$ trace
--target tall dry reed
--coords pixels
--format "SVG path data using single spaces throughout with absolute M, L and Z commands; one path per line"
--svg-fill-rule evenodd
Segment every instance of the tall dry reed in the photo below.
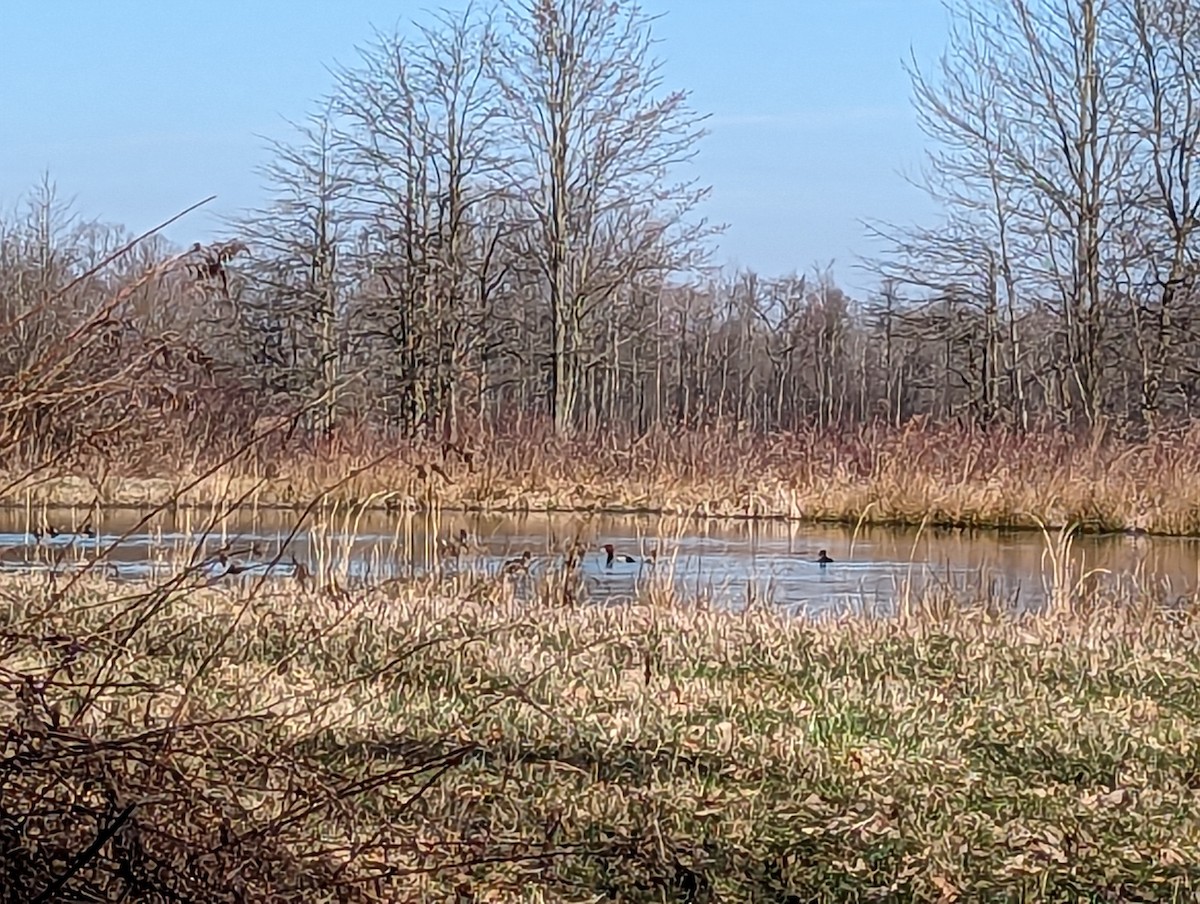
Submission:
M 148 506 L 170 499 L 201 506 L 215 498 L 241 493 L 259 505 L 295 505 L 339 484 L 328 496 L 346 502 L 396 508 L 452 508 L 494 511 L 567 510 L 654 511 L 678 514 L 1040 529 L 1077 523 L 1085 530 L 1138 530 L 1168 534 L 1200 534 L 1200 428 L 1193 427 L 1134 441 L 1097 432 L 1085 435 L 1049 429 L 1032 433 L 915 424 L 901 429 L 878 426 L 754 436 L 725 428 L 623 439 L 605 434 L 558 438 L 538 422 L 526 421 L 504 431 L 481 431 L 467 443 L 389 439 L 367 430 L 349 430 L 318 441 L 276 433 L 266 438 L 253 456 L 227 456 L 228 462 L 184 491 L 180 485 L 221 460 L 222 447 L 203 451 L 190 468 L 167 456 L 171 471 L 144 467 L 112 468 L 100 501 Z M 86 464 L 34 486 L 22 484 L 8 492 L 5 502 L 87 503 L 98 496 Z

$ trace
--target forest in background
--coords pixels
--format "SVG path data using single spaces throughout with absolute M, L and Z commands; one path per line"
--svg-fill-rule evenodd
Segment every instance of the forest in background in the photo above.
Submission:
M 688 167 L 704 139 L 704 118 L 685 92 L 663 85 L 649 18 L 629 0 L 504 0 L 462 13 L 435 14 L 405 34 L 376 34 L 353 61 L 335 68 L 332 87 L 290 141 L 273 144 L 263 207 L 228 223 L 228 240 L 182 251 L 153 236 L 125 250 L 128 233 L 76 217 L 46 181 L 0 227 L 0 428 L 4 446 L 47 466 L 96 452 L 152 468 L 168 447 L 225 448 L 267 417 L 299 415 L 294 428 L 310 438 L 348 432 L 461 440 L 540 424 L 560 435 L 606 433 L 622 437 L 720 427 L 764 433 L 924 421 L 1014 431 L 1111 425 L 1130 438 L 1193 418 L 1200 398 L 1195 168 L 1200 157 L 1200 0 L 956 1 L 947 53 L 930 68 L 908 65 L 918 120 L 931 141 L 921 186 L 941 203 L 941 221 L 916 227 L 866 221 L 882 251 L 864 264 L 878 278 L 878 292 L 851 299 L 827 273 L 767 275 L 709 265 L 721 229 L 702 217 L 706 192 Z

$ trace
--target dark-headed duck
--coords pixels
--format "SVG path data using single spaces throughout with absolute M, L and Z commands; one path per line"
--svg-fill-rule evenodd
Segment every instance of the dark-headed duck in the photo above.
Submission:
M 507 561 L 503 566 L 503 572 L 506 574 L 513 574 L 522 571 L 528 572 L 531 559 L 531 554 L 529 550 L 525 550 L 521 557 Z
M 455 538 L 441 538 L 438 542 L 439 551 L 446 556 L 456 557 L 461 555 L 469 548 L 469 537 L 466 529 L 461 528 Z
M 606 554 L 606 566 L 611 567 L 614 562 L 629 563 L 634 563 L 636 560 L 631 556 L 623 554 L 619 555 L 615 554 L 613 544 L 609 543 L 602 546 Z

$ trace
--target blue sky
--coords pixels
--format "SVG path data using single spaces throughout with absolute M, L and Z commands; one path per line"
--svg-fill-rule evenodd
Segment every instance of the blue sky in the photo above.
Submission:
M 5 0 L 0 45 L 0 208 L 8 212 L 46 170 L 81 213 L 142 231 L 211 193 L 219 199 L 167 231 L 180 244 L 210 238 L 219 227 L 218 216 L 259 202 L 262 183 L 254 168 L 265 160 L 261 136 L 285 137 L 289 130 L 284 118 L 300 120 L 330 84 L 327 65 L 354 60 L 355 46 L 369 40 L 372 24 L 387 30 L 442 4 L 354 0 L 259 0 L 197 3 L 118 0 Z M 861 291 L 871 282 L 853 270 L 853 255 L 871 252 L 858 219 L 876 217 L 902 222 L 926 219 L 933 213 L 928 201 L 903 178 L 920 167 L 923 142 L 909 103 L 909 85 L 899 63 L 912 51 L 922 63 L 932 63 L 945 44 L 948 19 L 938 0 L 643 0 L 646 11 L 665 14 L 654 26 L 668 86 L 691 89 L 695 108 L 711 113 L 710 132 L 696 162 L 697 174 L 714 188 L 705 212 L 715 221 L 729 223 L 715 260 L 775 274 L 833 262 L 840 281 Z

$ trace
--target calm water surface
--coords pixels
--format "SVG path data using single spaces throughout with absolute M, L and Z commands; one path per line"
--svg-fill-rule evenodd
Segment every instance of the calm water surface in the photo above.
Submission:
M 182 557 L 202 561 L 227 541 L 237 550 L 257 544 L 256 553 L 239 556 L 250 575 L 266 572 L 278 556 L 274 573 L 290 575 L 292 556 L 310 568 L 330 567 L 346 581 L 381 579 L 455 566 L 436 553 L 436 540 L 467 528 L 479 547 L 461 559 L 460 567 L 492 572 L 527 549 L 533 554 L 533 573 L 550 566 L 554 550 L 576 537 L 593 546 L 611 541 L 619 552 L 640 557 L 658 547 L 658 564 L 605 564 L 605 553 L 592 549 L 582 563 L 590 600 L 615 603 L 635 598 L 654 582 L 672 582 L 678 592 L 736 608 L 753 599 L 812 612 L 847 609 L 890 610 L 907 595 L 938 588 L 964 597 L 985 592 L 1022 606 L 1039 607 L 1049 594 L 1054 569 L 1042 534 L 929 530 L 861 529 L 763 522 L 695 521 L 649 517 L 558 515 L 513 516 L 368 514 L 358 518 L 317 516 L 290 538 L 297 515 L 283 512 L 243 513 L 213 525 L 202 513 L 158 514 L 139 527 L 140 514 L 125 510 L 105 511 L 92 520 L 96 538 L 68 533 L 89 521 L 86 509 L 37 512 L 0 511 L 0 570 L 25 570 L 69 566 L 104 549 L 118 576 L 139 577 L 176 570 Z M 1140 586 L 1175 595 L 1194 593 L 1200 578 L 1200 541 L 1186 538 L 1076 537 L 1070 558 L 1073 580 L 1092 569 L 1091 584 Z M 34 539 L 30 528 L 49 523 L 63 533 L 53 538 Z M 822 548 L 836 561 L 822 569 L 815 561 Z

